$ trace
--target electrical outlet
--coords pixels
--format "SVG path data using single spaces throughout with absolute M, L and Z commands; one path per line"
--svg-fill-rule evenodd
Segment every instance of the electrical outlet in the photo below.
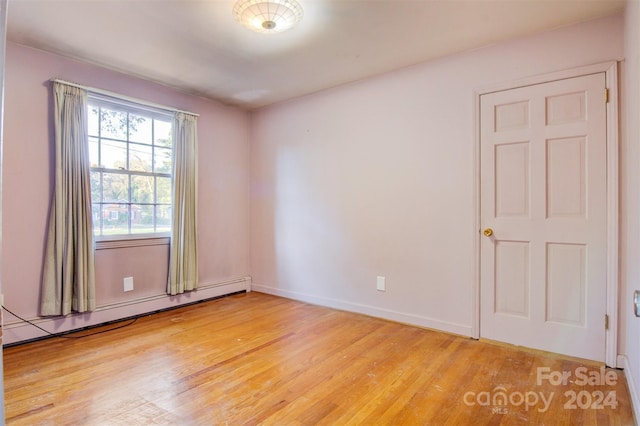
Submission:
M 384 276 L 378 276 L 377 279 L 377 290 L 380 291 L 386 291 L 386 280 Z
M 126 292 L 135 290 L 134 289 L 134 284 L 133 277 L 125 277 L 123 281 L 124 281 L 124 291 Z

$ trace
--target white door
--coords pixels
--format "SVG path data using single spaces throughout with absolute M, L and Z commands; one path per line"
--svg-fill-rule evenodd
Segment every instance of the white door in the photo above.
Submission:
M 605 361 L 605 349 L 607 205 L 606 200 L 606 126 L 605 73 L 600 73 L 481 95 L 481 227 L 481 304 L 480 333 L 483 338 L 600 361 Z

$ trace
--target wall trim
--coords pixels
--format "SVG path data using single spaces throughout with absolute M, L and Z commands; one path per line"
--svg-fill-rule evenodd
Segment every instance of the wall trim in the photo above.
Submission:
M 606 345 L 605 363 L 613 367 L 618 367 L 617 361 L 619 317 L 619 308 L 618 304 L 619 292 L 619 169 L 619 127 L 620 123 L 618 108 L 619 104 L 618 95 L 618 69 L 616 61 L 601 65 L 608 68 L 605 71 L 605 82 L 609 95 L 609 101 L 606 106 L 607 110 L 607 147 L 607 260 L 606 311 L 609 319 L 608 324 L 609 326 L 605 333 Z
M 260 284 L 252 283 L 251 286 L 253 291 L 269 294 L 312 304 L 366 315 L 379 318 L 449 333 L 460 335 L 466 337 L 471 337 L 471 327 L 464 325 L 455 323 L 397 311 L 335 299 L 317 296 L 299 292 L 281 289 Z
M 624 373 L 630 395 L 632 407 L 636 423 L 640 417 L 640 402 L 639 397 L 638 390 L 635 383 L 632 379 L 636 377 L 627 357 L 623 355 L 617 355 L 617 365 L 622 368 Z
M 251 277 L 247 276 L 229 280 L 201 283 L 197 290 L 174 296 L 163 294 L 155 295 L 112 304 L 98 306 L 95 311 L 83 314 L 75 314 L 62 317 L 42 317 L 28 318 L 28 320 L 52 333 L 61 333 L 77 329 L 98 325 L 169 308 L 178 307 L 200 301 L 241 291 L 251 291 Z M 4 324 L 3 329 L 3 344 L 13 344 L 46 337 L 44 333 L 31 325 L 20 320 L 13 320 Z M 12 317 L 7 312 L 4 317 Z
M 474 93 L 474 114 L 475 130 L 474 157 L 474 191 L 476 214 L 474 225 L 477 232 L 475 236 L 475 273 L 476 279 L 473 290 L 474 306 L 474 315 L 471 335 L 475 338 L 480 338 L 480 311 L 481 307 L 480 296 L 480 247 L 481 243 L 479 235 L 481 227 L 480 194 L 480 97 L 485 94 L 559 80 L 601 73 L 605 73 L 605 83 L 609 91 L 609 101 L 606 107 L 607 133 L 606 147 L 607 157 L 607 255 L 606 312 L 609 318 L 609 327 L 605 334 L 605 364 L 613 367 L 617 367 L 618 317 L 618 302 L 619 284 L 618 280 L 619 208 L 618 198 L 619 184 L 619 167 L 618 163 L 619 141 L 618 128 L 619 124 L 618 107 L 617 60 L 600 63 L 496 84 L 476 89 Z

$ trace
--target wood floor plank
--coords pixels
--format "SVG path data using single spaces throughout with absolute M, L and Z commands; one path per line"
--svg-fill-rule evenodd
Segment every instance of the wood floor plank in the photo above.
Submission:
M 135 425 L 156 424 L 179 425 L 245 424 L 284 425 L 405 425 L 440 424 L 460 425 L 575 424 L 630 425 L 635 423 L 623 371 L 604 369 L 594 363 L 484 342 L 252 292 L 142 317 L 130 326 L 92 336 L 97 329 L 76 333 L 89 336 L 75 340 L 55 338 L 8 348 L 4 351 L 5 381 L 5 412 L 8 425 Z M 580 383 L 580 373 L 595 375 L 611 374 L 616 384 Z M 540 372 L 571 375 L 566 384 L 553 383 L 546 378 L 539 383 Z M 608 404 L 596 407 L 599 394 L 609 397 Z M 540 400 L 548 397 L 547 406 Z

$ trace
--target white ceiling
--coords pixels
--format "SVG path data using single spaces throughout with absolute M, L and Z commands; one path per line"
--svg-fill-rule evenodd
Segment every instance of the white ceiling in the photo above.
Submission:
M 256 34 L 236 23 L 231 11 L 235 0 L 10 0 L 8 10 L 8 40 L 97 64 L 203 96 L 247 108 L 256 108 L 439 57 L 491 44 L 503 40 L 574 23 L 618 12 L 624 8 L 625 0 L 299 0 L 305 11 L 304 19 L 291 30 L 277 34 Z

